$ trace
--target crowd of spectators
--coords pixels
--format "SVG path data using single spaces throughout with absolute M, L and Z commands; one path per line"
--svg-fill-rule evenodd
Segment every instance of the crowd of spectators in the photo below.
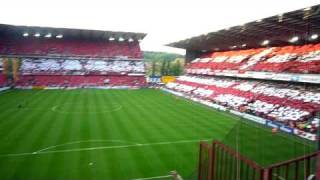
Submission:
M 320 87 L 299 85 L 287 83 L 280 83 L 251 80 L 242 80 L 231 78 L 223 78 L 208 76 L 194 76 L 189 75 L 185 76 L 181 76 L 174 82 L 167 84 L 167 88 L 176 91 L 182 92 L 186 95 L 193 96 L 219 104 L 238 111 L 245 112 L 264 118 L 282 123 L 293 128 L 298 128 L 305 131 L 315 133 L 317 126 L 315 119 L 316 113 L 320 111 Z
M 27 74 L 58 74 L 71 72 L 94 73 L 101 74 L 113 72 L 114 73 L 145 73 L 144 61 L 122 60 L 82 60 L 60 59 L 53 59 L 39 58 L 35 59 L 29 58 L 22 58 L 21 63 L 20 72 L 23 74 L 29 73 Z
M 78 39 L 70 37 L 50 38 L 38 38 L 25 36 L 23 37 L 10 38 L 3 37 L 0 42 L 0 54 L 17 59 L 19 67 L 19 73 L 10 66 L 10 70 L 14 75 L 14 81 L 16 86 L 39 86 L 62 87 L 101 86 L 145 86 L 145 66 L 142 60 L 143 54 L 140 48 L 138 39 L 121 39 L 105 40 L 99 39 Z M 6 81 L 5 76 L 0 71 L 0 86 Z
M 296 46 L 273 47 L 243 50 L 237 50 L 222 52 L 216 52 L 206 55 L 206 57 L 198 58 L 192 61 L 187 67 L 187 72 L 197 74 L 203 74 L 213 72 L 217 72 L 225 70 L 250 71 L 284 73 L 293 73 L 316 74 L 320 74 L 320 44 L 306 44 L 308 45 Z
M 59 88 L 74 87 L 78 88 L 81 87 L 118 87 L 122 86 L 133 87 L 142 87 L 146 84 L 144 76 L 138 76 L 116 75 L 22 75 L 16 83 L 16 87 L 55 87 Z
M 106 57 L 125 56 L 131 58 L 142 58 L 142 53 L 140 49 L 139 42 L 137 41 L 130 42 L 126 41 L 121 42 L 117 41 L 96 40 L 92 40 L 60 39 L 49 39 L 20 38 L 16 39 L 1 39 L 0 44 L 0 54 L 14 55 L 33 56 L 76 56 L 99 57 Z

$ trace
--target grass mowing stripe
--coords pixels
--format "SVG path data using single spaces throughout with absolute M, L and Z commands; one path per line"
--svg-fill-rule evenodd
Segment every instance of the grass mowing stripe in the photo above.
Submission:
M 122 121 L 119 122 L 124 131 L 127 132 L 131 139 L 139 139 L 144 138 L 142 134 L 143 134 L 147 131 L 144 131 L 144 127 L 139 125 L 139 123 L 131 123 L 137 121 L 136 117 L 138 110 L 137 112 L 137 107 L 133 99 L 129 98 L 126 98 L 133 92 L 127 91 L 125 91 L 124 94 L 126 100 L 125 102 L 127 106 L 127 107 L 122 109 L 123 113 L 121 114 L 126 114 L 130 118 L 124 119 L 122 117 Z M 141 158 L 140 153 L 145 155 L 143 156 L 149 156 L 143 152 L 143 148 L 138 150 L 128 150 L 128 153 L 124 154 L 120 151 L 118 151 L 117 156 L 120 159 L 126 159 L 126 163 L 128 163 L 128 167 L 126 167 L 122 167 L 122 171 L 125 172 L 130 172 L 131 176 L 143 176 L 144 174 L 144 170 L 151 168 L 145 158 Z M 142 162 L 146 163 L 143 167 L 138 165 Z M 158 162 L 158 160 L 154 158 L 158 158 L 154 156 L 153 155 L 154 162 Z M 127 178 L 130 178 L 130 175 L 128 173 Z M 129 168 L 129 167 L 138 167 L 136 168 Z M 118 96 L 116 97 L 120 98 L 122 97 Z M 153 153 L 154 153 L 152 149 L 151 151 Z M 141 152 L 139 153 L 136 152 Z
M 105 173 L 107 171 L 108 167 L 108 162 L 104 159 L 106 159 L 105 153 L 103 152 L 96 154 L 96 157 L 94 156 L 95 154 L 93 153 L 91 153 L 90 161 L 88 165 L 93 167 L 90 167 L 98 172 L 95 172 L 96 176 L 98 173 L 100 178 L 101 174 Z M 97 121 L 92 128 L 91 132 L 97 132 L 97 136 L 93 136 L 102 139 L 107 139 L 105 135 L 104 135 L 106 132 L 104 126 L 104 121 L 98 119 L 103 119 L 104 115 L 100 114 L 97 114 L 96 117 L 94 117 L 93 121 Z M 97 107 L 102 107 L 104 106 L 104 102 L 100 99 L 102 99 L 98 93 L 100 91 L 92 91 L 93 95 L 93 97 L 92 106 L 97 105 Z M 108 173 L 113 173 L 109 171 Z M 93 163 L 91 166 L 90 163 Z
M 84 160 L 83 156 L 87 156 L 85 154 L 81 153 L 73 153 L 72 156 L 65 155 L 66 160 L 64 161 L 66 166 L 68 166 L 68 172 L 65 176 L 65 179 L 72 179 L 72 177 L 74 177 L 76 173 L 83 172 L 83 176 L 86 176 L 86 173 L 83 167 L 87 167 L 87 161 Z M 82 133 L 82 127 L 83 121 L 84 121 L 88 120 L 78 114 L 77 114 L 70 113 L 65 115 L 61 114 L 61 116 L 67 116 L 66 121 L 71 121 L 71 123 L 68 131 L 67 139 L 63 142 L 71 142 L 76 141 L 83 140 Z M 70 112 L 74 111 L 74 108 L 76 108 L 81 105 L 82 94 L 80 90 L 73 90 L 69 93 L 70 95 L 67 102 L 70 103 L 68 107 L 67 113 L 69 110 Z M 57 166 L 59 162 L 60 161 L 57 161 Z M 70 163 L 67 162 L 70 161 Z
M 61 136 L 64 128 L 65 130 L 65 125 L 63 121 L 60 121 L 55 118 L 58 117 L 54 114 L 52 114 L 51 107 L 55 104 L 61 100 L 63 100 L 64 93 L 55 91 L 50 92 L 43 95 L 41 93 L 42 99 L 46 98 L 46 104 L 41 104 L 48 109 L 45 111 L 39 117 L 40 121 L 42 121 L 46 119 L 50 120 L 49 121 L 43 125 L 42 129 L 46 130 L 43 134 L 38 136 L 35 147 L 36 147 L 35 150 L 45 146 L 48 141 L 52 143 L 51 139 L 53 138 L 51 137 L 57 137 Z M 25 162 L 23 166 L 29 166 L 27 165 L 31 163 L 34 164 L 38 164 L 42 165 L 40 167 L 36 169 L 31 167 L 29 168 L 22 167 L 27 170 L 26 171 L 25 176 L 35 178 L 43 178 L 47 177 L 49 172 L 52 170 L 50 164 L 55 160 L 54 155 L 53 156 L 49 156 L 42 158 L 29 158 L 31 162 Z M 49 122 L 50 126 L 47 126 Z
M 172 166 L 169 166 L 173 169 L 177 169 L 184 163 L 180 160 L 183 160 L 183 158 L 178 158 L 181 156 L 176 156 L 175 152 L 176 153 L 182 153 L 184 150 L 179 146 L 172 145 L 174 146 L 166 147 L 166 148 L 161 151 L 163 151 L 174 152 L 172 153 L 171 154 L 172 157 L 170 161 L 174 163 L 168 163 Z M 181 135 L 176 139 L 182 139 L 187 137 L 185 132 L 181 132 L 181 129 L 183 128 L 177 128 L 175 129 L 170 126 L 169 127 L 171 128 L 161 129 L 165 134 L 167 132 L 165 131 L 172 130 L 172 134 L 174 134 L 173 138 L 174 137 L 177 137 L 177 135 Z M 174 119 L 174 117 L 171 117 L 171 114 L 167 113 L 169 111 L 173 111 L 169 109 L 162 109 L 160 108 L 162 107 L 157 107 L 153 109 L 161 109 L 160 113 L 164 114 L 164 112 L 166 112 L 165 115 Z M 170 123 L 168 120 L 164 119 L 161 121 L 154 121 L 161 123 L 158 127 L 161 127 L 165 125 L 165 124 L 169 125 Z M 158 114 L 153 114 L 155 115 L 153 116 L 158 117 Z M 189 119 L 185 119 L 186 123 L 188 120 Z M 153 105 L 150 105 L 150 107 L 153 107 Z M 153 101 L 156 102 L 157 104 L 157 101 Z M 169 133 L 166 134 L 169 135 Z M 169 137 L 168 137 L 166 138 L 171 138 Z M 180 118 L 178 117 L 177 117 L 176 118 Z M 189 133 L 191 132 L 190 130 Z M 152 112 L 154 113 L 154 111 Z M 175 113 L 174 111 L 173 113 Z M 170 136 L 172 136 L 171 134 Z M 161 118 L 161 115 L 160 116 Z
M 38 91 L 28 90 L 14 90 L 7 94 L 0 95 L 0 102 L 5 99 L 12 103 L 0 103 L 0 120 L 0 140 L 6 140 L 0 146 L 0 152 L 31 152 L 29 156 L 0 157 L 0 173 L 3 180 L 20 179 L 32 179 L 36 180 L 45 179 L 113 179 L 118 180 L 150 177 L 165 174 L 175 169 L 185 177 L 194 176 L 198 154 L 198 139 L 210 137 L 214 139 L 224 140 L 227 145 L 235 146 L 235 137 L 239 134 L 241 151 L 258 162 L 265 164 L 269 164 L 280 159 L 293 157 L 299 154 L 303 154 L 312 149 L 296 142 L 292 136 L 281 137 L 277 135 L 273 135 L 270 130 L 250 123 L 242 123 L 239 127 L 240 132 L 235 131 L 233 127 L 240 122 L 230 114 L 216 111 L 203 105 L 169 95 L 157 90 L 148 89 L 136 90 L 96 90 L 80 89 L 76 90 L 47 90 L 36 95 Z M 32 154 L 33 150 L 70 142 L 84 140 L 96 139 L 117 139 L 144 144 L 142 146 L 128 143 L 112 143 L 92 142 L 75 144 L 48 149 L 41 154 Z M 11 113 L 8 109 L 16 107 L 13 102 L 17 102 L 25 96 L 32 96 L 28 105 L 34 110 L 26 110 L 16 113 Z M 120 103 L 122 109 L 110 112 L 96 113 L 106 108 L 111 108 Z M 51 108 L 58 105 L 58 110 L 63 109 L 65 113 L 53 112 Z M 194 142 L 179 142 L 179 141 L 193 138 Z
M 118 134 L 123 131 L 119 125 L 115 115 L 118 112 L 110 112 L 100 120 L 101 123 L 104 128 L 106 136 L 104 137 L 111 139 L 126 139 Z M 102 153 L 102 158 L 106 165 L 105 173 L 109 174 L 110 179 L 116 179 L 118 173 L 123 174 L 122 170 L 123 168 L 119 162 L 120 161 L 121 163 L 121 159 L 117 158 L 119 155 L 117 151 L 113 151 L 112 153 Z M 111 102 L 117 102 L 118 104 L 119 99 L 112 95 L 112 91 L 105 91 L 103 95 L 99 97 L 104 101 L 100 103 L 111 105 Z
M 164 117 L 170 117 L 169 122 L 167 119 L 163 118 L 160 118 L 163 120 L 159 121 L 155 121 L 161 123 L 162 124 L 157 127 L 162 127 L 166 125 L 170 128 L 162 129 L 161 130 L 165 133 L 170 129 L 171 129 L 173 133 L 171 133 L 176 135 L 172 137 L 177 137 L 177 135 L 181 135 L 176 139 L 182 139 L 187 137 L 185 132 L 181 132 L 181 128 L 177 128 L 175 129 L 171 127 L 173 126 L 168 126 L 172 123 L 174 123 L 174 121 L 173 120 L 170 124 L 170 120 L 175 118 L 172 118 L 171 115 L 167 113 L 169 111 L 168 110 L 172 111 L 171 109 L 165 109 L 160 107 L 156 107 L 153 109 L 161 109 L 161 111 L 157 111 L 165 115 Z M 161 149 L 163 151 L 172 152 L 170 154 L 172 158 L 169 157 L 171 163 L 169 163 L 171 168 L 172 169 L 179 169 L 182 165 L 183 167 L 183 160 L 185 160 L 185 158 L 180 158 L 179 154 L 178 156 L 174 153 L 178 153 L 183 154 L 184 151 L 185 153 L 185 149 L 180 146 L 174 146 L 175 145 L 172 146 L 168 148 L 168 147 Z M 153 112 L 154 116 L 157 117 L 159 116 Z M 192 132 L 193 131 L 188 131 L 187 135 L 188 134 Z M 159 104 L 161 104 L 156 101 L 154 101 L 155 103 Z M 150 104 L 149 107 L 153 107 L 154 106 Z M 188 120 L 186 117 L 185 121 L 187 122 Z M 189 160 L 189 164 L 193 164 L 190 162 Z M 195 162 L 195 160 L 191 161 L 194 162 Z M 161 115 L 158 117 L 162 117 Z M 181 118 L 184 119 L 184 117 Z M 196 147 L 198 146 L 193 146 Z M 194 157 L 196 156 L 191 156 Z
M 31 111 L 27 114 L 25 114 L 17 108 L 15 113 L 11 114 L 17 118 L 18 119 L 9 121 L 10 124 L 2 125 L 0 126 L 6 128 L 1 128 L 5 134 L 5 136 L 1 136 L 0 138 L 2 142 L 6 142 L 16 147 L 20 144 L 23 143 L 23 139 L 27 138 L 24 136 L 28 135 L 33 135 L 33 133 L 25 133 L 26 129 L 27 130 L 33 129 L 32 128 L 39 123 L 35 124 L 33 121 L 34 118 L 37 114 Z M 37 102 L 41 102 L 41 96 L 36 96 L 33 100 Z M 19 144 L 14 144 L 10 143 L 13 141 Z M 20 115 L 24 114 L 24 116 Z M 23 133 L 24 135 L 23 137 L 22 135 Z M 42 129 L 37 129 L 40 130 Z
M 51 102 L 50 106 L 47 107 L 50 109 L 51 114 L 49 117 L 51 122 L 48 131 L 39 144 L 39 146 L 38 150 L 44 148 L 42 147 L 47 147 L 57 143 L 61 140 L 61 137 L 65 135 L 64 134 L 63 132 L 67 131 L 68 133 L 68 127 L 64 119 L 60 119 L 60 117 L 58 113 L 52 113 L 51 108 L 51 107 L 60 103 L 67 99 L 68 95 L 63 91 L 51 91 L 50 95 L 54 97 Z M 51 168 L 54 167 L 55 163 L 56 160 L 55 155 L 51 155 L 44 158 L 46 159 L 42 161 L 42 172 L 35 173 L 37 174 L 41 173 L 44 174 L 39 176 L 44 178 L 50 176 L 50 173 L 55 169 Z M 39 169 L 35 169 L 33 170 L 37 170 Z
M 91 167 L 88 168 L 90 173 L 88 178 L 93 177 L 100 177 L 101 175 L 104 171 L 105 166 L 102 166 L 100 162 L 101 160 L 101 155 L 104 153 L 100 152 L 96 153 L 97 152 L 90 152 L 88 157 L 88 161 L 87 165 Z M 89 125 L 90 139 L 98 139 L 102 138 L 102 132 L 100 127 L 99 127 L 97 122 L 98 120 L 99 113 L 95 114 L 95 113 L 88 117 Z M 93 112 L 97 112 L 104 106 L 98 106 L 95 104 L 99 101 L 98 100 L 96 96 L 96 91 L 92 91 L 92 92 L 88 97 L 88 105 L 89 107 L 93 107 Z M 95 142 L 89 143 L 91 147 L 95 146 Z M 87 93 L 91 92 L 86 90 Z
M 149 119 L 149 121 L 152 125 L 153 126 L 157 126 L 152 119 L 153 118 L 149 115 L 152 113 L 147 114 L 148 109 L 144 109 L 140 106 L 136 106 L 137 102 L 140 100 L 142 104 L 146 107 L 151 104 L 144 104 L 149 102 L 141 95 L 143 94 L 139 94 L 138 99 L 130 99 L 128 103 L 129 104 L 134 108 L 130 108 L 126 109 L 128 114 L 132 117 L 131 123 L 132 122 L 137 122 L 139 123 L 135 123 L 136 130 L 133 132 L 136 132 L 136 135 L 143 139 L 144 142 L 149 140 L 145 140 L 150 136 L 144 136 L 144 134 L 150 134 L 155 133 L 151 128 L 145 127 L 144 123 L 141 122 L 143 121 L 136 121 L 140 118 L 144 118 Z M 145 168 L 142 167 L 138 169 L 139 171 L 137 175 L 135 176 L 139 176 L 142 177 L 154 173 L 154 171 L 153 167 L 157 167 L 160 169 L 166 169 L 166 165 L 163 161 L 164 158 L 162 159 L 159 158 L 158 153 L 155 148 L 150 148 L 150 150 L 146 151 L 143 149 L 138 150 L 143 154 L 145 154 L 143 160 L 146 164 Z M 134 158 L 133 161 L 136 165 L 140 160 L 141 162 L 141 156 L 137 156 L 133 154 L 130 155 Z M 128 97 L 133 92 L 128 92 Z M 152 163 L 148 160 L 152 158 Z M 136 112 L 141 112 L 138 114 L 134 112 Z
M 221 127 L 231 122 L 234 122 L 232 121 L 228 122 L 228 120 L 226 120 L 227 122 L 222 121 L 218 121 L 215 119 L 219 119 L 219 114 L 215 113 L 214 115 L 212 112 L 212 118 L 207 119 L 206 113 L 202 114 L 204 113 L 197 112 L 203 110 L 199 104 L 195 103 L 194 103 L 191 101 L 183 101 L 183 99 L 179 97 L 179 101 L 186 102 L 187 102 L 187 104 L 184 109 L 183 106 L 179 106 L 180 111 L 182 108 L 182 112 L 188 113 L 189 116 L 187 117 L 196 117 L 197 124 L 196 125 L 201 127 L 202 123 L 204 127 L 210 128 L 214 128 L 215 129 L 211 129 L 216 133 L 214 134 L 217 134 L 216 131 L 220 131 L 222 130 L 226 132 L 228 132 L 229 131 L 225 131 L 225 127 Z M 214 123 L 218 125 L 219 126 L 212 126 L 213 124 L 211 123 Z M 213 138 L 219 139 L 222 137 L 215 137 Z M 188 111 L 187 108 L 191 109 L 190 108 L 191 105 L 192 109 Z
M 45 132 L 47 126 L 49 122 L 49 119 L 43 119 L 43 120 L 36 123 L 33 122 L 33 120 L 37 115 L 38 114 L 31 111 L 26 116 L 20 119 L 22 121 L 27 123 L 23 123 L 23 126 L 20 126 L 20 128 L 12 130 L 12 134 L 16 136 L 17 137 L 19 137 L 19 134 L 24 134 L 22 139 L 21 137 L 15 146 L 15 148 L 19 150 L 20 149 L 25 149 L 30 150 L 34 149 L 37 144 L 37 137 L 41 137 Z M 8 175 L 8 177 L 16 178 L 18 172 L 22 170 L 23 168 L 23 173 L 27 173 L 29 172 L 25 170 L 25 164 L 32 162 L 32 159 L 27 158 L 23 159 L 19 159 L 19 163 L 17 163 L 13 165 L 11 165 L 12 171 L 11 170 L 7 173 L 2 176 L 4 176 Z M 42 98 L 41 94 L 38 92 L 42 92 L 40 90 L 33 95 L 33 99 L 28 101 L 30 101 L 34 100 L 39 102 Z M 41 120 L 42 116 L 40 116 Z M 28 139 L 28 141 L 25 140 Z
M 22 114 L 27 113 L 22 109 L 17 107 L 19 103 L 17 103 L 12 106 L 11 104 L 8 109 L 11 111 L 4 111 L 4 113 L 1 113 L 1 117 L 2 121 L 0 119 L 0 128 L 1 130 L 0 135 L 8 130 L 8 127 L 11 127 L 18 128 L 19 125 L 23 125 L 19 124 L 18 121 L 21 122 L 23 118 L 21 118 L 21 114 L 24 113 Z M 33 99 L 31 100 L 39 103 L 41 99 L 39 98 L 42 96 L 38 96 Z M 10 134 L 6 134 L 6 138 L 10 138 Z M 13 129 L 9 128 L 11 133 L 13 132 Z M 22 122 L 26 123 L 26 121 L 24 121 Z M 0 138 L 3 137 L 2 135 Z M 17 125 L 18 122 L 18 127 Z M 36 94 L 38 94 L 37 92 Z M 34 94 L 33 96 L 35 96 Z M 1 112 L 3 112 L 2 110 Z

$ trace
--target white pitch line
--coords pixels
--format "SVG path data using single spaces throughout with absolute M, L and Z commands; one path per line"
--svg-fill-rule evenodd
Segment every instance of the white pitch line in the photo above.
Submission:
M 89 148 L 82 148 L 70 149 L 51 151 L 32 152 L 24 153 L 6 154 L 0 154 L 0 157 L 5 157 L 24 156 L 32 155 L 51 154 L 56 153 L 73 152 L 90 151 L 97 150 L 116 149 L 128 148 L 137 147 L 142 147 L 160 145 L 179 144 L 187 143 L 191 143 L 203 141 L 208 141 L 212 139 L 204 139 L 202 140 L 190 140 L 172 141 L 166 142 L 150 143 L 138 144 L 128 145 L 110 146 L 93 147 Z
M 154 179 L 158 179 L 163 178 L 172 177 L 172 175 L 167 175 L 163 176 L 157 176 L 144 178 L 131 179 L 134 180 L 143 180 Z
M 138 143 L 128 141 L 120 140 L 113 139 L 113 140 L 97 139 L 91 139 L 93 140 L 88 140 L 76 141 L 60 144 L 52 146 L 47 147 L 34 152 L 35 153 L 37 153 L 42 152 L 47 150 L 52 149 L 63 146 L 68 145 L 78 144 L 82 143 L 91 142 L 112 142 L 129 143 L 139 145 Z

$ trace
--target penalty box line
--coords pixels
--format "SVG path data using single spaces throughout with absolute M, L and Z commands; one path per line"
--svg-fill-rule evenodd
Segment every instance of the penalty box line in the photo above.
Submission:
M 116 149 L 130 148 L 139 147 L 144 147 L 161 145 L 180 144 L 189 143 L 193 143 L 203 141 L 208 141 L 212 139 L 203 139 L 201 140 L 190 140 L 172 141 L 165 142 L 151 143 L 145 143 L 129 145 L 110 146 L 91 147 L 89 148 L 80 148 L 70 149 L 51 151 L 45 151 L 35 152 L 23 153 L 5 154 L 0 155 L 0 157 L 10 157 L 23 156 L 36 155 L 47 154 L 60 153 L 73 152 L 92 151 L 97 150 Z

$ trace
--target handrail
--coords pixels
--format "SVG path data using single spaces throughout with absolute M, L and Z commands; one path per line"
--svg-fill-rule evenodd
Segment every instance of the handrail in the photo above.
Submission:
M 200 150 L 206 150 L 200 152 L 200 159 L 201 161 L 203 156 L 202 152 L 208 154 L 207 161 L 205 162 L 199 161 L 199 180 L 212 180 L 230 178 L 230 174 L 227 173 L 234 173 L 233 167 L 231 171 L 225 170 L 228 164 L 226 160 L 231 158 L 232 163 L 231 166 L 234 166 L 234 159 L 239 160 L 243 165 L 247 166 L 245 169 L 244 176 L 249 176 L 246 178 L 253 179 L 259 178 L 261 180 L 271 180 L 275 173 L 279 175 L 277 176 L 282 176 L 286 179 L 293 179 L 297 180 L 302 175 L 306 179 L 310 175 L 315 173 L 314 169 L 312 165 L 314 158 L 320 155 L 320 151 L 314 152 L 289 160 L 277 163 L 264 167 L 240 154 L 240 153 L 228 146 L 219 141 L 215 140 L 210 144 L 202 142 L 200 144 Z M 300 175 L 301 164 L 304 160 L 306 161 L 305 168 L 305 173 Z M 290 170 L 287 168 L 293 164 L 294 169 Z M 229 158 L 225 158 L 226 155 L 230 157 Z M 222 157 L 218 156 L 222 153 Z M 290 176 L 289 171 L 292 172 Z M 205 166 L 204 170 L 201 169 Z M 241 169 L 236 171 L 242 171 Z
M 317 152 L 315 152 L 305 155 L 298 157 L 294 159 L 288 160 L 283 162 L 277 163 L 270 165 L 267 167 L 268 169 L 272 168 L 276 168 L 281 166 L 289 164 L 294 162 L 303 160 L 309 158 L 315 157 L 319 154 L 317 153 L 320 153 L 318 150 Z
M 243 161 L 257 170 L 260 170 L 264 168 L 262 167 L 258 164 L 242 155 L 238 152 L 237 152 L 229 147 L 225 145 L 219 141 L 215 141 L 217 140 L 213 141 L 213 145 L 216 144 L 223 148 L 226 151 L 237 158 L 238 158 Z

